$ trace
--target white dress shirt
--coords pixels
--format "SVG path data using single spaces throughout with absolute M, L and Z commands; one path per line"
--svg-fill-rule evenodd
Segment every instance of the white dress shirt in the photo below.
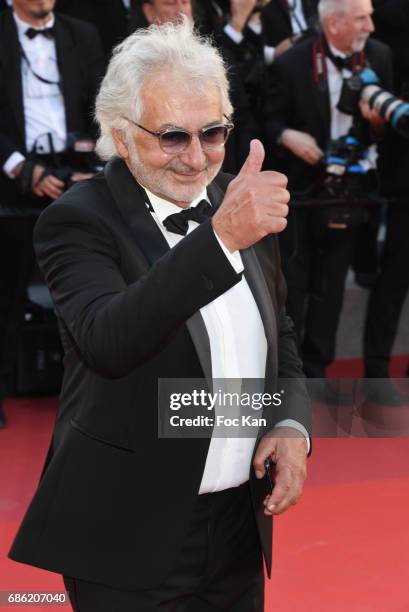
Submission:
M 341 72 L 327 56 L 326 61 L 328 80 L 328 86 L 330 99 L 331 117 L 331 125 L 330 127 L 331 139 L 335 140 L 347 134 L 351 128 L 353 123 L 353 117 L 340 111 L 337 107 L 341 95 L 343 84 L 343 80 L 351 77 L 352 73 L 348 68 L 343 68 Z M 376 168 L 377 154 L 377 149 L 376 145 L 371 145 L 368 150 L 368 168 Z M 331 51 L 334 55 L 342 58 L 346 58 L 346 54 L 340 51 L 328 43 Z
M 337 107 L 341 94 L 343 83 L 343 79 L 348 78 L 352 76 L 352 72 L 344 67 L 341 72 L 338 67 L 335 66 L 329 57 L 326 58 L 326 63 L 328 79 L 328 86 L 330 98 L 331 118 L 331 126 L 330 131 L 331 135 L 331 139 L 336 139 L 347 134 L 352 126 L 353 119 L 351 115 L 348 115 L 339 111 Z M 329 44 L 331 51 L 334 55 L 342 58 L 346 58 L 346 55 Z
M 216 299 L 200 309 L 209 338 L 211 354 L 212 372 L 212 379 L 224 379 L 226 384 L 238 384 L 237 379 L 252 378 L 263 380 L 265 376 L 267 345 L 263 324 L 253 295 L 243 275 L 241 281 Z M 210 444 L 199 494 L 214 492 L 241 485 L 248 480 L 252 455 L 254 450 L 257 434 L 256 430 L 253 438 L 232 438 L 212 437 Z M 146 189 L 153 211 L 152 215 L 170 247 L 174 247 L 183 237 L 166 229 L 163 223 L 167 216 L 181 211 L 180 207 L 153 194 Z M 219 243 L 237 274 L 245 270 L 239 251 L 231 254 L 216 234 Z M 304 434 L 309 445 L 308 434 L 305 428 L 298 422 L 290 419 L 280 422 L 281 426 L 293 426 Z M 203 199 L 209 200 L 205 190 L 190 206 L 195 206 Z M 194 221 L 189 221 L 188 233 L 192 232 L 199 225 Z M 215 415 L 219 410 L 216 405 Z
M 51 153 L 47 134 L 51 134 L 54 150 L 59 153 L 65 149 L 67 136 L 66 126 L 65 105 L 61 90 L 58 84 L 60 76 L 58 67 L 55 40 L 39 35 L 32 39 L 28 38 L 25 33 L 32 26 L 22 20 L 13 12 L 17 28 L 18 38 L 32 69 L 31 70 L 27 62 L 22 56 L 21 65 L 24 117 L 25 125 L 26 150 L 30 151 L 34 148 L 39 153 Z M 16 152 L 11 155 L 3 166 L 3 170 L 11 177 L 11 171 L 24 157 L 21 153 Z M 36 29 L 45 29 L 53 26 L 55 21 L 53 14 L 46 25 Z M 33 71 L 40 76 L 56 84 L 44 83 L 34 76 Z

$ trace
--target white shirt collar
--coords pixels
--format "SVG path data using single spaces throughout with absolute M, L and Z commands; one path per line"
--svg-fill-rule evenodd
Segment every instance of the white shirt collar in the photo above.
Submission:
M 330 49 L 334 56 L 344 58 L 349 57 L 345 53 L 339 50 L 331 44 L 328 41 L 328 45 Z
M 20 35 L 24 34 L 29 28 L 33 28 L 37 30 L 41 30 L 46 29 L 53 27 L 55 22 L 55 18 L 54 13 L 50 13 L 50 18 L 44 26 L 36 27 L 31 24 L 27 23 L 17 16 L 17 15 L 13 10 L 13 16 L 16 23 L 17 29 Z M 29 38 L 26 39 L 29 40 Z
M 148 189 L 144 188 L 148 197 L 155 214 L 162 225 L 163 222 L 169 215 L 177 213 L 183 210 L 181 207 L 158 196 L 149 191 Z M 200 196 L 191 202 L 190 207 L 194 207 L 198 205 L 200 201 L 204 199 L 209 201 L 207 194 L 207 190 L 205 188 L 200 195 Z

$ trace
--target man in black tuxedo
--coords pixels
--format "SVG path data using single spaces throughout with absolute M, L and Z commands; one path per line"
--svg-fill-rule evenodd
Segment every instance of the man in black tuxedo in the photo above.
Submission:
M 262 10 L 261 16 L 265 44 L 275 48 L 281 44 L 281 49 L 285 40 L 287 48 L 291 48 L 294 42 L 309 30 L 314 29 L 317 24 L 317 10 L 318 0 L 271 0 Z
M 321 163 L 329 141 L 348 134 L 354 119 L 337 108 L 344 80 L 351 76 L 354 64 L 369 63 L 387 90 L 391 88 L 392 72 L 390 53 L 387 47 L 379 42 L 368 38 L 373 29 L 371 0 L 345 0 L 335 3 L 330 0 L 321 0 L 319 7 L 323 32 L 315 39 L 304 41 L 289 51 L 274 63 L 270 90 L 266 99 L 266 139 L 271 148 L 282 146 L 282 166 L 288 174 L 290 189 L 299 194 L 316 193 L 324 175 Z M 288 228 L 282 237 L 283 266 L 289 289 L 288 310 L 295 322 L 302 348 L 305 371 L 309 377 L 324 378 L 326 367 L 334 360 L 336 332 L 343 299 L 345 279 L 356 243 L 357 227 L 331 221 L 324 216 L 322 208 L 293 209 Z M 369 145 L 375 132 L 380 132 L 384 127 L 379 116 L 360 103 L 355 120 L 360 140 Z
M 3 12 L 0 17 L 0 159 L 3 171 L 1 175 L 1 206 L 21 206 L 21 199 L 13 181 L 19 174 L 24 160 L 31 153 L 47 156 L 51 153 L 48 135 L 49 130 L 56 154 L 64 151 L 68 134 L 76 132 L 95 134 L 92 118 L 92 109 L 98 84 L 103 70 L 103 59 L 98 35 L 93 27 L 81 21 L 53 13 L 55 0 L 39 0 L 33 3 L 26 0 L 14 0 L 12 8 Z M 62 194 L 62 183 L 48 176 L 37 182 L 42 170 L 35 167 L 33 177 L 33 189 L 32 198 L 25 201 L 26 206 L 36 206 L 37 197 L 47 196 L 53 199 Z
M 93 133 L 95 129 L 92 124 L 92 109 L 98 82 L 103 70 L 103 58 L 97 33 L 91 25 L 63 16 L 55 16 L 53 12 L 55 0 L 14 0 L 12 8 L 3 11 L 0 16 L 0 165 L 0 260 L 6 268 L 0 279 L 0 403 L 15 362 L 17 322 L 22 318 L 22 305 L 33 262 L 32 241 L 33 216 L 18 215 L 15 209 L 40 209 L 62 194 L 64 183 L 51 174 L 44 174 L 44 167 L 52 164 L 55 157 L 62 161 L 69 133 Z M 77 173 L 72 180 L 86 178 L 83 174 Z M 52 157 L 51 140 L 56 154 Z
M 58 417 L 42 480 L 10 553 L 13 559 L 64 574 L 74 610 L 89 611 L 212 610 L 263 611 L 262 548 L 269 572 L 271 565 L 271 515 L 281 513 L 299 498 L 304 478 L 310 426 L 309 407 L 291 323 L 284 312 L 285 294 L 275 234 L 285 228 L 289 196 L 284 175 L 260 171 L 264 155 L 261 143 L 253 140 L 249 156 L 237 179 L 220 173 L 232 109 L 224 67 L 219 52 L 195 35 L 188 22 L 133 33 L 112 59 L 97 99 L 96 114 L 101 130 L 97 150 L 108 162 L 103 174 L 75 186 L 42 214 L 35 231 L 35 247 L 58 313 L 65 353 L 65 374 Z M 245 378 L 260 379 L 265 390 L 286 390 L 281 407 L 265 409 L 273 428 L 267 432 L 257 429 L 245 438 L 217 437 L 216 429 L 196 439 L 158 438 L 158 383 L 160 379 L 205 379 L 209 385 Z M 270 457 L 275 463 L 275 488 L 269 493 L 265 462 Z

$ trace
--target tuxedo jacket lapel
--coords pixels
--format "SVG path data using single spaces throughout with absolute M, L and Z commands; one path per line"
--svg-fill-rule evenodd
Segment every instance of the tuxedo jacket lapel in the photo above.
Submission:
M 316 107 L 319 115 L 318 119 L 318 123 L 323 131 L 323 136 L 322 141 L 327 142 L 330 134 L 331 116 L 330 104 L 329 89 L 327 80 L 323 79 L 318 83 L 316 83 L 313 72 L 311 69 L 310 75 L 310 79 L 312 90 L 316 100 Z
M 105 169 L 105 175 L 112 193 L 126 224 L 134 236 L 141 258 L 141 265 L 147 271 L 155 262 L 169 250 L 169 245 L 154 220 L 146 205 L 148 199 L 145 190 L 137 184 L 124 163 L 120 159 L 108 163 Z M 202 316 L 198 310 L 187 322 L 185 322 L 195 348 L 206 379 L 211 386 L 212 372 L 210 342 Z
M 257 304 L 264 327 L 267 341 L 268 349 L 266 368 L 266 378 L 270 379 L 273 374 L 277 369 L 277 349 L 276 345 L 277 335 L 277 323 L 274 309 L 262 269 L 253 248 L 240 251 L 244 266 L 244 275 Z M 224 194 L 215 181 L 208 188 L 209 197 L 213 206 L 218 207 L 223 200 Z
M 112 194 L 128 228 L 132 232 L 141 260 L 141 265 L 146 271 L 162 256 L 169 250 L 169 245 L 157 225 L 146 205 L 148 198 L 143 188 L 137 184 L 122 160 L 117 159 L 108 163 L 105 169 L 105 175 Z M 253 248 L 241 252 L 245 269 L 245 277 L 255 298 L 264 325 L 268 348 L 266 371 L 268 378 L 276 369 L 277 360 L 276 349 L 277 327 L 274 310 L 261 267 Z M 212 370 L 210 344 L 206 328 L 202 316 L 198 310 L 186 323 L 187 327 L 197 352 L 206 379 L 210 382 L 212 378 Z M 208 188 L 208 193 L 211 204 L 216 208 L 221 204 L 224 194 L 219 186 L 214 181 Z
M 76 55 L 73 53 L 75 44 L 69 32 L 61 23 L 56 15 L 55 24 L 55 39 L 58 65 L 60 73 L 61 85 L 61 89 L 65 104 L 66 124 L 68 132 L 73 131 L 73 126 L 78 123 L 78 119 L 74 116 L 74 109 L 77 107 L 75 101 L 77 96 L 76 92 L 80 84 L 78 78 L 78 67 L 76 64 Z
M 245 268 L 244 274 L 250 288 L 257 304 L 264 327 L 268 348 L 265 374 L 267 380 L 272 380 L 278 367 L 277 342 L 277 323 L 276 316 L 261 267 L 256 255 L 254 249 L 250 248 L 240 252 Z
M 6 80 L 9 93 L 9 98 L 12 103 L 12 107 L 16 120 L 21 140 L 21 144 L 25 151 L 25 127 L 23 101 L 21 67 L 21 55 L 16 25 L 11 10 L 6 10 L 2 18 L 2 28 L 0 32 L 0 38 L 1 52 L 3 56 L 6 69 Z

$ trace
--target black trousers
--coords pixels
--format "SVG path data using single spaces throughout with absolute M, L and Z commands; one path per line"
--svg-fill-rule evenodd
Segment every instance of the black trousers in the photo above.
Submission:
M 379 276 L 370 296 L 367 312 L 364 336 L 364 346 L 365 376 L 374 378 L 379 377 L 384 378 L 388 377 L 389 362 L 399 322 L 402 307 L 409 289 L 409 196 L 406 201 L 396 202 L 389 206 L 387 217 L 387 230 L 384 247 L 381 259 L 381 268 Z
M 247 483 L 239 487 L 220 492 L 198 496 L 197 502 L 186 537 L 169 576 L 158 588 L 141 591 L 124 591 L 65 576 L 64 580 L 74 612 L 150 612 L 156 610 L 167 612 L 209 612 L 219 610 L 228 610 L 234 612 L 264 612 L 264 578 L 261 549 L 251 501 L 249 487 Z M 143 560 L 135 558 L 135 572 Z M 162 519 L 166 521 L 166 506 Z
M 329 229 L 324 225 L 320 210 L 297 209 L 292 211 L 287 230 L 280 237 L 284 273 L 288 287 L 287 312 L 294 322 L 305 372 L 310 377 L 324 378 L 326 367 L 335 359 L 335 350 L 336 336 L 343 300 L 346 276 L 356 248 L 357 229 Z

